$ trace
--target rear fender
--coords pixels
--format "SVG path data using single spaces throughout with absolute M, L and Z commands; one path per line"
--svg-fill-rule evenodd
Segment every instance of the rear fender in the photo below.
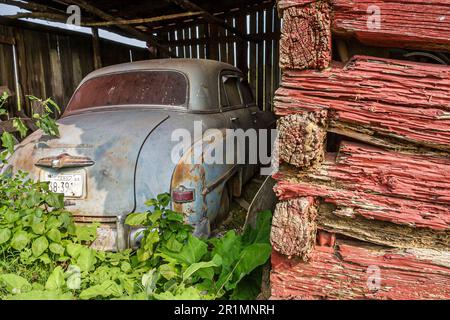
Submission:
M 197 140 L 182 156 L 177 165 L 173 173 L 171 183 L 171 191 L 181 186 L 194 190 L 194 201 L 190 202 L 180 203 L 173 202 L 172 205 L 173 210 L 184 214 L 185 222 L 195 226 L 197 226 L 207 219 L 208 226 L 215 220 L 219 211 L 221 198 L 226 186 L 227 181 L 229 180 L 238 172 L 239 167 L 234 160 L 232 164 L 222 163 L 211 163 L 211 159 L 212 150 L 222 150 L 225 155 L 226 129 L 221 130 L 207 130 L 204 134 L 202 138 Z M 224 158 L 220 156 L 216 159 Z

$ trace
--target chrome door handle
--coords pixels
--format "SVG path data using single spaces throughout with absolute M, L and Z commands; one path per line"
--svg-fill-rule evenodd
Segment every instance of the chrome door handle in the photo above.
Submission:
M 231 121 L 233 122 L 239 120 L 239 118 L 237 117 L 231 117 L 230 120 Z

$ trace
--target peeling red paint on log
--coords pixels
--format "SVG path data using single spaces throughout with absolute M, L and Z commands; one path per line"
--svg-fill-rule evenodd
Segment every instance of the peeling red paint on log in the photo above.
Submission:
M 372 130 L 382 135 L 444 150 L 450 150 L 450 95 L 450 67 L 363 56 L 356 56 L 346 65 L 335 64 L 332 69 L 320 72 L 311 70 L 301 71 L 285 71 L 283 77 L 282 86 L 277 92 L 275 99 L 276 114 L 283 115 L 328 109 L 331 128 L 336 124 L 342 127 L 348 124 L 358 128 L 363 132 L 365 128 Z
M 397 224 L 418 227 L 428 228 L 438 230 L 448 230 L 450 227 L 450 207 L 444 205 L 410 200 L 355 191 L 344 190 L 312 182 L 292 181 L 287 181 L 288 177 L 284 176 L 275 187 L 275 191 L 280 200 L 286 200 L 301 197 L 321 197 L 327 203 L 335 204 L 336 206 L 349 208 L 341 213 L 349 216 L 359 215 L 367 219 L 371 219 L 390 222 Z M 280 174 L 276 177 L 280 178 Z
M 333 154 L 327 154 L 327 159 L 319 169 L 309 171 L 299 175 L 309 179 L 314 179 L 318 181 L 325 181 L 340 188 L 357 191 L 374 193 L 415 200 L 434 203 L 450 204 L 450 157 L 416 154 L 408 154 L 372 147 L 364 144 L 345 141 L 341 143 L 337 157 Z
M 450 1 L 446 0 L 391 0 L 387 1 L 373 0 L 333 0 L 333 7 L 334 17 L 332 25 L 333 32 L 338 35 L 355 36 L 363 43 L 370 45 L 430 50 L 443 50 L 450 51 Z M 375 15 L 379 12 L 379 18 Z
M 338 240 L 335 247 L 316 246 L 309 263 L 289 259 L 273 250 L 272 257 L 271 285 L 273 299 L 416 299 L 450 299 L 450 255 L 448 251 L 442 251 L 422 249 L 389 249 L 385 247 L 370 245 L 361 242 Z M 378 272 L 380 281 L 375 281 Z
M 279 1 L 279 8 L 283 18 L 280 43 L 280 67 L 286 69 L 298 69 L 298 70 L 310 68 L 315 69 L 322 69 L 327 68 L 331 62 L 331 6 L 328 1 Z

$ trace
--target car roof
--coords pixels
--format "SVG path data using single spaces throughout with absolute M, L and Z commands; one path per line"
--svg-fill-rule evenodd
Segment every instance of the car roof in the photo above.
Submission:
M 132 71 L 159 70 L 171 70 L 181 72 L 187 76 L 190 88 L 188 109 L 196 111 L 207 111 L 213 109 L 217 109 L 219 105 L 219 91 L 218 84 L 219 74 L 223 71 L 229 71 L 242 74 L 240 70 L 232 65 L 214 60 L 202 59 L 171 58 L 169 59 L 158 59 L 148 60 L 119 64 L 106 67 L 93 71 L 84 78 L 80 84 L 81 85 L 90 79 L 110 74 Z

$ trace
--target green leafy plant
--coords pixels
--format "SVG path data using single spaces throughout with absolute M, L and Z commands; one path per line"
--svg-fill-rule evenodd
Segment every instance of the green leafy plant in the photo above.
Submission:
M 239 292 L 243 289 L 238 286 L 240 282 L 258 268 L 266 263 L 270 255 L 271 249 L 269 242 L 271 213 L 267 211 L 260 213 L 256 229 L 247 228 L 243 234 L 239 235 L 234 231 L 230 231 L 221 238 L 216 238 L 205 240 L 194 237 L 190 226 L 183 223 L 183 216 L 166 208 L 170 200 L 168 195 L 164 194 L 155 199 L 148 201 L 147 205 L 155 208 L 151 212 L 131 214 L 126 220 L 127 224 L 135 227 L 142 226 L 148 227 L 143 235 L 141 246 L 137 253 L 138 260 L 147 262 L 153 267 L 143 283 L 150 297 L 157 299 L 185 299 L 189 297 L 197 299 L 213 299 L 234 297 L 252 298 Z
M 37 127 L 43 130 L 44 133 L 51 136 L 59 136 L 59 131 L 55 119 L 51 116 L 56 112 L 60 113 L 61 111 L 58 105 L 50 98 L 44 100 L 31 95 L 26 97 L 31 101 L 38 104 L 43 111 L 40 113 L 33 112 L 32 118 L 34 119 Z M 7 157 L 14 152 L 15 141 L 14 137 L 11 133 L 4 131 L 0 137 L 1 145 L 5 150 L 0 153 L 0 162 L 4 163 Z M 19 134 L 22 139 L 28 134 L 28 129 L 24 122 L 21 118 L 12 118 L 12 124 Z M 0 97 L 0 116 L 9 114 L 4 107 L 9 97 L 9 95 L 4 91 Z
M 241 236 L 231 230 L 221 238 L 205 240 L 192 236 L 192 227 L 183 223 L 183 216 L 168 209 L 170 198 L 166 193 L 146 202 L 153 209 L 147 212 L 130 214 L 125 223 L 135 227 L 145 227 L 140 248 L 136 251 L 108 252 L 98 251 L 89 247 L 96 235 L 97 225 L 75 225 L 70 213 L 65 210 L 62 195 L 50 193 L 47 183 L 32 182 L 24 172 L 10 177 L 0 176 L 0 299 L 227 299 L 247 299 L 256 297 L 261 276 L 258 270 L 268 259 L 270 254 L 269 235 L 271 213 L 267 212 L 260 213 L 256 229 L 248 228 Z

